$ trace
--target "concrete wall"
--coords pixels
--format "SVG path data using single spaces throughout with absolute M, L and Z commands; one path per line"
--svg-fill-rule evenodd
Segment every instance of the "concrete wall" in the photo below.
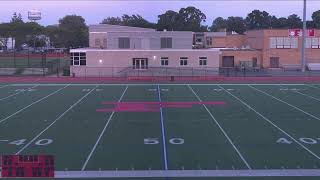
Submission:
M 96 48 L 115 49 L 119 49 L 118 42 L 120 37 L 130 37 L 130 49 L 160 49 L 160 42 L 161 37 L 172 37 L 172 49 L 192 49 L 192 32 L 179 32 L 175 31 L 173 32 L 169 31 L 165 32 L 159 31 L 154 32 L 89 32 L 89 47 Z M 95 43 L 96 39 L 100 39 L 101 45 L 96 45 Z M 105 47 L 103 44 L 104 39 L 106 39 L 107 44 Z
M 234 62 L 235 66 L 239 66 L 240 65 L 240 61 L 251 61 L 254 59 L 252 58 L 257 58 L 257 66 L 259 67 L 261 66 L 263 62 L 262 61 L 262 52 L 258 50 L 222 50 L 219 66 L 222 67 L 222 60 L 223 56 L 234 56 Z

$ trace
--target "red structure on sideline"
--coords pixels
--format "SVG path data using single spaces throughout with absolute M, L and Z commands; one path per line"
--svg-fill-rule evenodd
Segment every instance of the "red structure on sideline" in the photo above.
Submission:
M 50 155 L 2 155 L 1 158 L 1 162 L 2 168 L 1 175 L 3 178 L 10 177 L 14 178 L 17 177 L 46 177 L 46 178 L 50 177 L 54 178 L 54 156 Z

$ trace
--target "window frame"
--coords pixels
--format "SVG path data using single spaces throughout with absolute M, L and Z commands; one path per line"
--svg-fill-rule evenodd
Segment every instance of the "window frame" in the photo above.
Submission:
M 163 49 L 172 49 L 173 47 L 173 38 L 171 37 L 161 37 L 160 40 L 160 48 Z
M 180 66 L 188 66 L 188 59 L 190 58 L 186 57 L 181 57 L 179 58 L 180 60 Z
M 130 49 L 130 37 L 119 37 L 118 40 L 118 48 L 121 49 Z M 126 42 L 125 40 L 128 40 L 128 46 L 124 46 L 126 45 L 125 41 Z M 123 44 L 123 47 L 120 45 Z
M 199 57 L 199 66 L 207 66 L 208 64 L 207 65 L 207 60 L 208 58 L 203 56 L 201 57 Z
M 160 65 L 163 66 L 168 66 L 169 64 L 169 58 L 167 57 L 161 57 L 160 60 Z

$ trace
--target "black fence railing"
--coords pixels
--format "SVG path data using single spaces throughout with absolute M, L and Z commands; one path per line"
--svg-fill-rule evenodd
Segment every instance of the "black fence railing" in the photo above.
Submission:
M 59 76 L 65 74 L 64 72 L 69 69 L 69 60 L 70 58 L 68 54 L 64 53 L 41 53 L 19 52 L 7 52 L 5 53 L 0 53 L 0 75 L 5 76 L 25 76 L 30 75 L 55 76 Z

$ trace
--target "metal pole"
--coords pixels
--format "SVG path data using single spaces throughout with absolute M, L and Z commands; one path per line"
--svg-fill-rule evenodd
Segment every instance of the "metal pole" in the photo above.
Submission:
M 306 24 L 306 0 L 304 0 L 303 9 L 303 23 L 302 38 L 301 56 L 302 70 L 302 72 L 305 72 L 306 62 L 305 53 L 305 49 L 306 33 L 307 29 Z

